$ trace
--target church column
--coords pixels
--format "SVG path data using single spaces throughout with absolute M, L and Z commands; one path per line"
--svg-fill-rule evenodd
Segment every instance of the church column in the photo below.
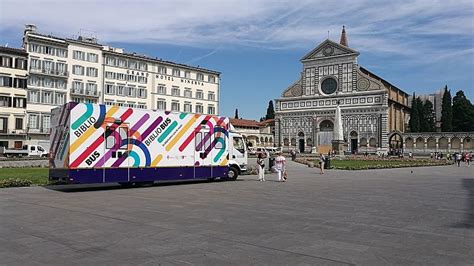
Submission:
M 423 137 L 424 143 L 424 150 L 426 153 L 427 147 L 427 138 L 425 137 Z
M 464 140 L 461 136 L 460 141 L 460 152 L 463 152 L 464 150 L 464 142 L 463 144 Z
M 436 137 L 436 152 L 438 152 L 439 148 L 439 139 L 440 138 Z
M 451 139 L 452 138 L 448 137 L 448 153 L 452 152 L 451 151 Z
M 380 130 L 381 134 L 381 148 L 387 150 L 388 148 L 388 114 L 389 110 L 387 108 L 386 112 L 382 113 L 381 116 L 381 126 Z

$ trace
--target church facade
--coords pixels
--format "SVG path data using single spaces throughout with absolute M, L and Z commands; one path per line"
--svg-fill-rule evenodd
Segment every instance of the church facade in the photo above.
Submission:
M 307 54 L 301 59 L 302 69 L 300 78 L 283 91 L 280 98 L 275 100 L 275 144 L 285 149 L 295 149 L 301 152 L 316 152 L 327 153 L 332 147 L 335 111 L 337 105 L 341 107 L 344 141 L 344 150 L 349 153 L 364 152 L 385 152 L 392 148 L 402 148 L 403 142 L 402 135 L 409 120 L 408 94 L 382 78 L 374 74 L 357 63 L 359 52 L 349 47 L 344 27 L 339 44 L 327 39 Z

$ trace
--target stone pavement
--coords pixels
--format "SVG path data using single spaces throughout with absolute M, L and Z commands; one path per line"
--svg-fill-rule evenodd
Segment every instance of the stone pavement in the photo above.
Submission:
M 57 190 L 41 187 L 1 189 L 0 194 L 0 265 L 48 264 L 93 265 L 159 264 L 170 265 L 194 264 L 217 265 L 229 264 L 294 265 L 304 264 L 331 265 L 359 264 L 364 265 L 408 264 L 469 265 L 474 264 L 474 166 L 457 168 L 452 166 L 359 171 L 330 171 L 320 176 L 317 169 L 309 168 L 289 162 L 289 183 L 274 182 L 276 174 L 267 175 L 268 182 L 256 182 L 256 176 L 244 176 L 235 182 L 198 182 L 126 189 L 121 189 L 117 186 Z

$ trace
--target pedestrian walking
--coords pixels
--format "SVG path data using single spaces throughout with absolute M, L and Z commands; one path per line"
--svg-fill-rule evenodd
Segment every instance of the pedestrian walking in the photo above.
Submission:
M 257 163 L 258 167 L 258 181 L 265 181 L 265 176 L 264 178 L 265 172 L 265 166 L 263 153 L 258 153 Z
M 275 159 L 275 166 L 278 176 L 278 181 L 280 182 L 284 181 L 284 173 L 286 170 L 286 160 L 284 156 L 283 157 L 281 152 L 279 152 L 277 157 Z
M 456 156 L 455 156 L 458 167 L 460 167 L 460 164 L 462 156 L 460 153 L 457 153 Z
M 324 174 L 324 167 L 325 161 L 325 157 L 323 153 L 321 153 L 319 158 L 320 174 Z

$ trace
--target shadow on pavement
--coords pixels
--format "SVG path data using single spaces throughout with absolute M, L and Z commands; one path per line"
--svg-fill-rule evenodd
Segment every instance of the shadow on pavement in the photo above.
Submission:
M 122 189 L 142 189 L 152 187 L 163 187 L 179 185 L 183 186 L 185 185 L 189 185 L 205 183 L 215 183 L 226 182 L 219 180 L 212 181 L 206 180 L 188 180 L 184 181 L 160 181 L 153 184 L 140 184 L 129 186 L 123 186 L 117 183 L 99 184 L 78 184 L 56 185 L 52 185 L 44 186 L 44 188 L 56 191 L 70 193 L 80 192 L 101 191 L 113 190 Z
M 456 224 L 455 224 L 451 227 L 457 228 L 461 228 L 474 229 L 474 179 L 463 179 L 462 184 L 464 188 L 468 191 L 467 203 L 466 210 L 463 222 Z

